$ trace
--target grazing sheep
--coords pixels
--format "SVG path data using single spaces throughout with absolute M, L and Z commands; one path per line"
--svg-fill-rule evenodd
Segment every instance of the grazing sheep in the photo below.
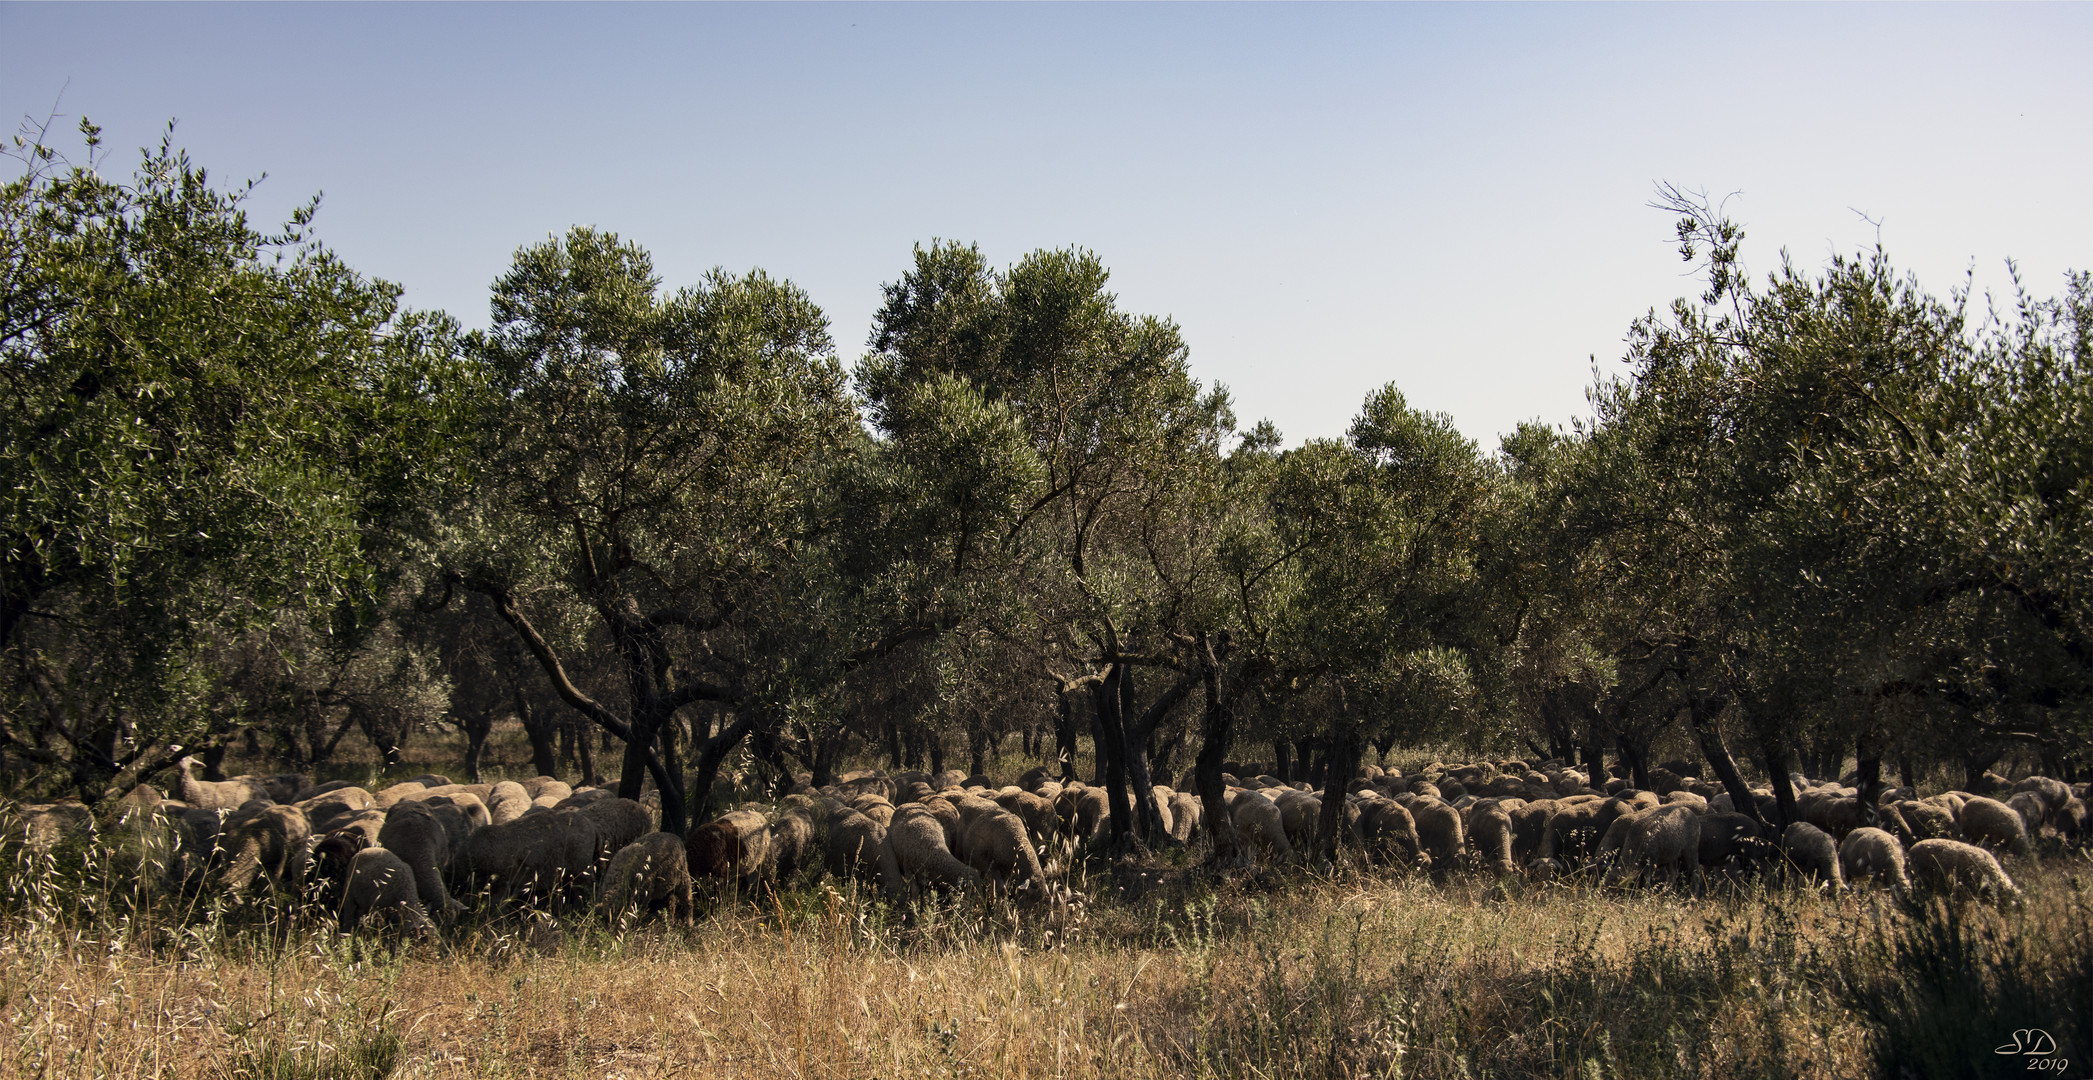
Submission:
M 1294 860 L 1294 850 L 1288 839 L 1281 809 L 1268 797 L 1259 792 L 1245 789 L 1237 793 L 1229 807 L 1230 818 L 1247 851 L 1252 841 L 1261 843 L 1270 850 L 1275 862 L 1286 863 Z
M 829 873 L 835 877 L 874 879 L 880 874 L 879 853 L 887 830 L 884 824 L 852 809 L 845 808 L 831 816 L 825 846 L 826 865 Z
M 529 810 L 533 804 L 533 798 L 522 785 L 512 781 L 502 781 L 492 786 L 484 801 L 490 816 L 490 824 L 513 820 Z
M 2007 875 L 1991 852 L 1972 844 L 1947 839 L 1928 839 L 1912 846 L 1906 854 L 1906 862 L 1911 878 L 1932 889 L 1951 892 L 1962 889 L 1997 900 L 2019 898 L 2021 892 Z
M 1838 840 L 1857 828 L 1872 827 L 1878 824 L 1875 807 L 1855 798 L 1840 795 L 1834 789 L 1810 793 L 1798 799 L 1798 809 L 1804 820 L 1816 826 Z
M 1704 868 L 1749 873 L 1772 863 L 1779 856 L 1779 847 L 1767 838 L 1765 828 L 1746 814 L 1732 812 L 1706 814 L 1701 820 L 1698 858 Z
M 372 793 L 373 803 L 376 808 L 387 809 L 400 802 L 422 794 L 428 790 L 426 786 L 412 781 L 404 781 L 381 789 Z
M 2026 824 L 2019 814 L 2005 804 L 1986 797 L 1974 796 L 1965 801 L 1956 820 L 1965 838 L 1970 842 L 1989 848 L 2002 848 L 2018 855 L 2029 855 L 2030 847 Z
M 313 833 L 329 831 L 353 815 L 374 808 L 375 803 L 371 794 L 361 787 L 347 786 L 308 796 L 294 803 L 306 816 Z
M 1468 841 L 1484 870 L 1501 876 L 1518 873 L 1519 865 L 1513 857 L 1514 827 L 1512 815 L 1497 802 L 1480 803 L 1471 809 L 1467 824 Z
M 375 847 L 375 830 L 367 831 L 356 828 L 342 828 L 315 837 L 307 858 L 305 891 L 312 902 L 325 910 L 338 910 L 345 895 L 355 856 L 366 848 Z
M 581 813 L 595 823 L 602 848 L 601 858 L 606 859 L 620 849 L 655 828 L 654 818 L 644 805 L 633 800 L 616 797 L 610 797 L 593 801 L 581 808 Z
M 410 868 L 423 908 L 447 922 L 463 910 L 463 904 L 448 893 L 441 871 L 452 866 L 452 837 L 440 819 L 438 811 L 419 801 L 404 800 L 389 808 L 378 836 L 378 844 L 396 855 Z
M 694 880 L 730 882 L 743 889 L 754 888 L 769 863 L 770 824 L 755 811 L 737 810 L 692 830 L 686 842 L 688 869 Z
M 604 892 L 597 910 L 609 923 L 616 924 L 635 906 L 643 917 L 666 906 L 671 919 L 687 922 L 693 918 L 693 884 L 688 869 L 685 841 L 675 835 L 656 831 L 644 835 L 616 852 L 604 874 Z
M 1421 868 L 1429 868 L 1432 860 L 1422 847 L 1413 818 L 1405 806 L 1388 799 L 1370 799 L 1363 804 L 1360 811 L 1360 824 L 1362 839 L 1370 859 L 1381 862 L 1396 861 Z
M 487 887 L 491 904 L 498 905 L 512 899 L 556 901 L 583 897 L 595 868 L 599 844 L 596 822 L 578 810 L 568 809 L 528 814 L 513 821 L 476 830 L 468 838 L 459 865 L 464 878 L 474 888 Z
M 765 875 L 769 880 L 787 884 L 797 877 L 800 871 L 812 863 L 810 856 L 815 844 L 816 829 L 811 811 L 795 805 L 781 813 L 769 823 L 768 866 Z
M 1824 830 L 1808 822 L 1798 821 L 1788 825 L 1782 836 L 1782 849 L 1792 867 L 1801 874 L 1829 883 L 1834 890 L 1845 887 L 1840 865 L 1837 845 Z
M 249 813 L 228 818 L 219 845 L 229 856 L 229 861 L 208 886 L 215 892 L 234 894 L 245 892 L 259 876 L 266 875 L 272 882 L 293 888 L 305 877 L 310 826 L 303 812 L 296 807 L 271 804 Z
M 42 852 L 71 841 L 87 841 L 93 838 L 96 830 L 92 813 L 84 804 L 69 802 L 20 806 L 11 816 L 16 819 L 8 823 L 10 836 L 1 839 L 12 839 L 18 835 L 30 850 Z
M 1904 847 L 1892 834 L 1880 828 L 1865 827 L 1852 830 L 1840 844 L 1839 855 L 1842 872 L 1849 883 L 1873 877 L 1900 895 L 1909 887 Z
M 2050 811 L 2040 795 L 2034 792 L 2023 791 L 2014 793 L 2005 804 L 2022 818 L 2026 831 L 2031 838 L 2039 835 L 2041 829 L 2050 816 Z
M 370 918 L 403 927 L 418 936 L 428 936 L 434 929 L 420 902 L 413 872 L 397 854 L 379 846 L 358 851 L 352 859 L 338 917 L 338 925 L 345 934 L 358 929 Z
M 1928 839 L 1961 839 L 1961 833 L 1954 816 L 1954 810 L 1930 801 L 1905 800 L 1895 804 L 1896 810 L 1913 835 L 1914 841 Z
M 1190 843 L 1196 832 L 1203 817 L 1203 807 L 1198 797 L 1186 791 L 1173 791 L 1170 797 L 1171 824 L 1170 829 L 1171 837 L 1180 843 Z
M 1013 879 L 1038 886 L 1046 883 L 1036 851 L 1026 834 L 1024 823 L 1016 815 L 998 809 L 978 816 L 967 825 L 963 838 L 966 863 L 988 880 L 993 893 L 1001 894 Z
M 274 802 L 267 785 L 257 778 L 242 776 L 218 782 L 197 780 L 193 774 L 193 757 L 185 756 L 177 761 L 179 776 L 177 792 L 182 802 L 193 808 L 223 812 L 235 811 L 248 802 L 256 800 Z
M 520 782 L 534 803 L 539 799 L 550 798 L 555 803 L 572 795 L 574 790 L 570 785 L 551 776 L 540 775 Z
M 1461 860 L 1465 845 L 1460 813 L 1441 799 L 1420 796 L 1408 806 L 1422 848 L 1431 858 L 1434 871 L 1452 870 Z
M 2072 796 L 2055 814 L 2055 826 L 2060 836 L 2070 843 L 2080 843 L 2087 833 L 2089 813 L 2086 803 L 2076 796 Z
M 2013 786 L 2013 791 L 2016 795 L 2022 793 L 2032 794 L 2039 799 L 2045 810 L 2044 823 L 2051 822 L 2056 811 L 2061 810 L 2073 796 L 2070 787 L 2059 780 L 2038 775 L 2025 778 Z M 2037 827 L 2030 823 L 2030 832 Z
M 1022 790 L 997 796 L 995 801 L 1005 809 L 1016 814 L 1025 823 L 1035 845 L 1045 844 L 1054 836 L 1058 822 L 1051 803 L 1037 794 Z
M 946 841 L 945 829 L 937 814 L 925 807 L 913 804 L 898 809 L 887 830 L 882 847 L 881 865 L 890 896 L 900 899 L 905 883 L 926 880 L 949 886 L 977 883 L 981 875 L 955 857 Z

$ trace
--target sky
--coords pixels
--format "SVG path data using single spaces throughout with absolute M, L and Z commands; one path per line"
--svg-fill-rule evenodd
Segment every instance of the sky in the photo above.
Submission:
M 800 284 L 823 309 L 846 364 L 861 354 L 884 285 L 906 272 L 915 243 L 974 242 L 999 267 L 1039 248 L 1087 247 L 1104 260 L 1123 311 L 1172 317 L 1184 330 L 1195 377 L 1230 386 L 1242 426 L 1270 418 L 1289 439 L 1341 436 L 1369 391 L 1393 381 L 1415 406 L 1444 412 L 1485 448 L 1525 419 L 1560 425 L 1585 415 L 1593 373 L 1617 374 L 1630 321 L 1700 288 L 1678 256 L 1670 217 L 1648 205 L 1660 181 L 1706 192 L 1746 229 L 1744 260 L 1761 278 L 1786 256 L 1805 268 L 1879 244 L 1930 291 L 2010 297 L 2009 258 L 2033 294 L 2060 293 L 2066 270 L 2093 268 L 2092 5 L 794 4 L 764 5 L 252 5 L 0 4 L 0 108 L 12 119 L 98 122 L 122 171 L 175 120 L 174 142 L 227 183 L 267 174 L 251 205 L 263 224 L 322 192 L 318 235 L 360 271 L 401 284 L 408 303 L 485 326 L 489 287 L 520 247 L 586 223 L 647 247 L 667 287 L 695 283 L 709 268 L 762 269 Z

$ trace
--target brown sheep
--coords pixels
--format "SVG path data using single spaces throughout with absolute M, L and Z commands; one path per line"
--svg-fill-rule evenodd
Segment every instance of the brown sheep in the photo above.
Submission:
M 774 882 L 789 885 L 805 867 L 821 865 L 810 858 L 815 846 L 815 827 L 812 811 L 795 805 L 779 814 L 769 823 L 768 864 L 765 877 Z
M 362 787 L 348 786 L 313 795 L 294 803 L 306 816 L 313 833 L 327 832 L 356 814 L 376 807 L 372 795 Z
M 1434 871 L 1452 870 L 1460 862 L 1465 846 L 1461 818 L 1458 811 L 1441 799 L 1420 796 L 1408 806 L 1423 850 L 1430 855 Z
M 1897 811 L 1912 833 L 1914 841 L 1929 839 L 1961 839 L 1961 833 L 1955 819 L 1953 810 L 1930 801 L 1919 801 L 1907 800 L 1896 804 Z
M 879 854 L 885 835 L 886 825 L 847 807 L 831 816 L 826 840 L 825 853 L 828 872 L 835 877 L 873 879 L 880 874 Z
M 1768 838 L 1765 827 L 1745 814 L 1732 812 L 1706 814 L 1701 820 L 1698 858 L 1704 868 L 1749 873 L 1774 863 L 1780 852 L 1779 846 Z
M 229 817 L 219 845 L 230 857 L 222 872 L 214 877 L 208 886 L 215 892 L 235 894 L 245 891 L 260 876 L 290 889 L 305 879 L 311 829 L 304 813 L 296 807 L 271 804 L 247 814 Z
M 1180 843 L 1190 843 L 1198 830 L 1203 814 L 1203 806 L 1195 795 L 1182 791 L 1173 791 L 1170 798 L 1171 822 L 1170 831 L 1172 838 Z
M 693 916 L 693 884 L 688 869 L 685 842 L 672 834 L 652 831 L 619 850 L 604 873 L 604 891 L 597 912 L 614 926 L 636 907 L 641 918 L 666 906 L 668 918 L 689 923 Z
M 743 889 L 751 889 L 759 882 L 769 861 L 770 826 L 762 814 L 738 809 L 693 830 L 686 841 L 688 869 L 694 880 L 733 884 Z
M 512 781 L 502 781 L 492 786 L 487 796 L 483 799 L 490 816 L 490 824 L 501 823 L 513 820 L 529 810 L 533 804 L 533 798 L 522 785 Z

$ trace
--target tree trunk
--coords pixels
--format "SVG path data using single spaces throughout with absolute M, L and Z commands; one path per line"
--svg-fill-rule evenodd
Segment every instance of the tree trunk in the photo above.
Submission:
M 470 783 L 477 784 L 481 782 L 481 762 L 493 722 L 489 710 L 474 710 L 471 715 L 460 718 L 460 725 L 467 739 L 464 766 Z
M 752 716 L 745 716 L 724 727 L 697 747 L 695 770 L 690 782 L 691 821 L 699 825 L 714 819 L 712 800 L 720 766 L 755 725 Z
M 1347 720 L 1340 720 L 1326 737 L 1325 765 L 1326 780 L 1324 784 L 1317 842 L 1318 853 L 1325 862 L 1334 866 L 1345 815 L 1346 797 L 1351 775 L 1355 772 L 1364 741 L 1354 725 Z
M 1074 692 L 1065 691 L 1058 693 L 1058 709 L 1055 729 L 1056 755 L 1059 767 L 1059 780 L 1064 783 L 1077 778 L 1075 759 L 1078 747 L 1078 731 L 1074 716 L 1075 700 Z
M 1195 760 L 1194 783 L 1202 804 L 1202 826 L 1212 846 L 1211 862 L 1224 865 L 1242 857 L 1241 840 L 1229 815 L 1222 773 L 1232 734 L 1233 705 L 1244 684 L 1225 688 L 1221 663 L 1227 649 L 1225 638 L 1219 651 L 1204 633 L 1195 640 L 1195 656 L 1206 693 L 1201 718 L 1201 745 Z
M 1292 762 L 1291 745 L 1288 739 L 1282 737 L 1273 739 L 1272 744 L 1275 756 L 1274 767 L 1274 775 L 1291 782 L 1292 776 Z
M 558 760 L 554 740 L 557 723 L 555 717 L 543 715 L 533 708 L 519 687 L 513 694 L 515 710 L 531 747 L 533 766 L 538 775 L 557 776 Z
M 1745 814 L 1755 821 L 1764 824 L 1754 796 L 1742 777 L 1718 727 L 1720 703 L 1695 696 L 1689 700 L 1689 720 L 1703 755 L 1731 797 L 1736 812 Z
M 1096 750 L 1102 767 L 1104 784 L 1107 792 L 1113 851 L 1125 851 L 1132 837 L 1134 824 L 1134 811 L 1129 797 L 1124 712 L 1132 688 L 1122 688 L 1128 673 L 1124 664 L 1114 664 L 1093 694 L 1098 734 Z
M 1762 740 L 1761 747 L 1762 762 L 1768 773 L 1775 799 L 1777 820 L 1767 823 L 1778 834 L 1784 831 L 1787 825 L 1799 819 L 1797 812 L 1795 794 L 1790 777 L 1789 751 L 1781 740 L 1776 737 Z

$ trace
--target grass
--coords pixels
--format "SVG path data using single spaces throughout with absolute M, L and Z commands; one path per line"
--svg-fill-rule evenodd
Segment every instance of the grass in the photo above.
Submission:
M 37 855 L 9 852 L 0 910 L 0 1077 L 1384 1077 L 1674 1077 L 1980 1076 L 2027 1060 L 1990 1054 L 2019 1028 L 2045 1028 L 2066 1059 L 2093 1051 L 2093 904 L 2079 855 L 2018 867 L 2029 901 L 2017 909 L 1938 905 L 1907 912 L 1876 892 L 1843 896 L 1740 887 L 1697 898 L 1569 885 L 1506 887 L 1485 880 L 1241 872 L 1218 877 L 1164 860 L 1138 868 L 1082 867 L 1074 882 L 1088 900 L 1019 911 L 964 897 L 898 912 L 833 882 L 805 884 L 765 902 L 715 902 L 692 927 L 514 919 L 465 922 L 431 944 L 346 939 L 276 906 L 165 902 L 123 887 L 120 873 L 140 857 L 119 841 Z

